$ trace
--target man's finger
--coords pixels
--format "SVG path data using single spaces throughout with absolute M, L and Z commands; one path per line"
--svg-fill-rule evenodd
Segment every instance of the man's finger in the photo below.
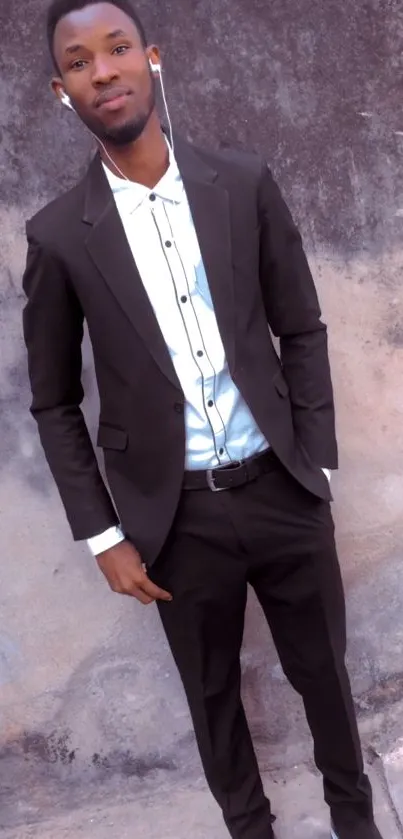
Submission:
M 154 600 L 172 601 L 172 595 L 168 592 L 160 588 L 156 585 L 146 576 L 141 585 L 142 590 L 150 597 Z
M 149 605 L 154 602 L 156 598 L 151 596 L 143 591 L 143 589 L 136 586 L 130 594 L 138 600 L 144 605 Z

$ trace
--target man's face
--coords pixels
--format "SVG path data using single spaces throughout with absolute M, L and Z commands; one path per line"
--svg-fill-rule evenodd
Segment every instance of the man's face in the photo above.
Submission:
M 86 126 L 100 139 L 118 145 L 124 145 L 135 141 L 142 133 L 155 107 L 155 82 L 149 66 L 149 55 L 155 62 L 159 61 L 159 54 L 156 48 L 145 51 L 135 24 L 123 11 L 109 3 L 100 2 L 69 14 L 58 23 L 55 33 L 54 50 L 56 61 L 60 71 L 60 77 L 53 80 L 53 89 L 59 96 L 62 89 L 67 92 L 77 113 Z

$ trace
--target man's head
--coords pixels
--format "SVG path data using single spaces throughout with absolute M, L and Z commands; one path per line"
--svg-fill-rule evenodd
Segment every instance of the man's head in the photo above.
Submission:
M 53 90 L 60 100 L 64 92 L 68 95 L 78 115 L 87 127 L 102 141 L 120 145 L 132 143 L 141 135 L 155 109 L 155 80 L 149 64 L 150 59 L 155 65 L 160 62 L 159 50 L 153 46 L 148 46 L 144 29 L 129 0 L 110 0 L 104 3 L 97 0 L 53 0 L 49 8 L 47 25 L 49 46 L 57 74 L 52 83 Z

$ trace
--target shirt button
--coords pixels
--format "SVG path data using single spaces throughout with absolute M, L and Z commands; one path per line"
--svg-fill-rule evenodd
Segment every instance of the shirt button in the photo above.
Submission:
M 209 406 L 210 408 L 214 406 L 214 404 L 213 400 L 209 400 L 207 404 L 208 404 L 208 408 Z
M 181 298 L 181 302 L 184 303 L 188 302 L 187 301 L 187 298 L 184 294 Z
M 168 248 L 171 248 L 172 244 L 172 242 L 168 240 L 168 241 L 165 242 L 165 246 Z
M 199 350 L 198 352 L 197 350 L 197 355 L 198 357 L 202 357 L 204 355 L 203 351 Z
M 155 202 L 156 198 L 156 195 L 153 193 L 151 193 L 149 197 L 149 199 L 151 202 Z
M 225 454 L 224 453 L 224 449 L 222 448 L 220 448 L 219 453 L 221 455 Z
M 184 412 L 184 405 L 181 403 L 175 403 L 174 408 L 175 412 L 179 414 L 183 414 Z

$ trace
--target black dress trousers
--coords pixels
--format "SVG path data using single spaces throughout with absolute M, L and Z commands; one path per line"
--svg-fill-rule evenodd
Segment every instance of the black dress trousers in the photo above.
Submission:
M 345 665 L 346 637 L 345 601 L 334 537 L 334 527 L 329 504 L 309 493 L 275 460 L 271 472 L 237 489 L 215 493 L 208 490 L 184 490 L 173 528 L 162 553 L 150 573 L 151 578 L 173 594 L 173 603 L 159 603 L 160 616 L 185 689 L 207 782 L 222 811 L 232 839 L 272 839 L 270 804 L 265 797 L 240 694 L 241 677 L 240 658 L 248 583 L 254 588 L 270 628 L 286 677 L 302 697 L 313 738 L 316 763 L 324 778 L 325 797 L 340 839 L 370 839 L 375 838 L 371 790 L 364 768 L 349 680 Z

